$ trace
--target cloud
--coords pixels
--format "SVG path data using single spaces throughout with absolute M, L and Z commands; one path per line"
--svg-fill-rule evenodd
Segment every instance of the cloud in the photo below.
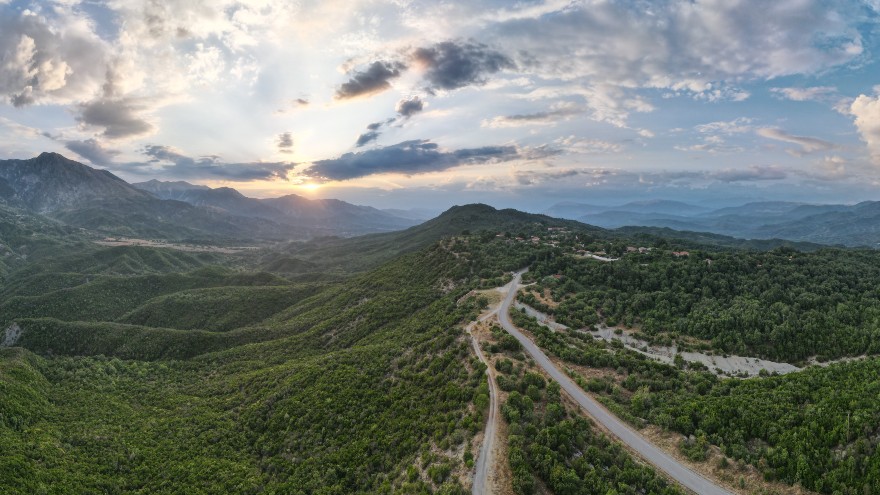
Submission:
M 752 166 L 744 169 L 728 168 L 713 172 L 708 174 L 708 177 L 724 182 L 762 181 L 775 180 L 781 180 L 787 178 L 788 174 L 785 170 L 778 167 L 770 166 Z
M 336 92 L 336 99 L 342 100 L 373 95 L 385 91 L 391 87 L 390 80 L 399 77 L 406 66 L 399 62 L 374 61 L 366 70 L 359 72 L 355 72 L 349 80 L 338 88 Z
M 568 102 L 562 102 L 559 104 L 555 105 L 548 110 L 540 112 L 524 114 L 517 114 L 506 116 L 499 116 L 482 122 L 482 126 L 495 128 L 516 127 L 534 125 L 554 125 L 561 120 L 564 120 L 576 115 L 583 114 L 584 109 L 575 104 Z
M 283 132 L 277 136 L 276 144 L 278 149 L 282 153 L 292 153 L 294 144 L 292 134 L 291 132 Z
M 276 115 L 284 115 L 288 114 L 293 113 L 308 106 L 310 103 L 309 101 L 303 98 L 295 98 L 297 99 L 288 100 L 283 103 L 274 113 Z
M 827 182 L 849 179 L 855 176 L 847 167 L 848 162 L 845 158 L 835 155 L 823 157 L 816 165 L 814 171 L 802 171 L 800 174 L 810 179 Z
M 411 54 L 413 64 L 424 69 L 424 79 L 428 84 L 429 90 L 453 90 L 472 85 L 480 85 L 485 83 L 488 76 L 505 69 L 514 69 L 515 65 L 509 57 L 483 44 L 474 42 L 444 41 L 428 47 L 417 48 Z
M 593 2 L 572 5 L 551 14 L 502 22 L 488 28 L 485 38 L 517 55 L 520 68 L 541 77 L 574 80 L 591 85 L 608 84 L 624 88 L 655 88 L 688 93 L 708 99 L 723 98 L 741 99 L 747 96 L 740 90 L 728 90 L 729 84 L 771 79 L 794 74 L 812 74 L 856 60 L 865 51 L 858 27 L 862 20 L 855 5 L 845 1 L 833 6 L 821 0 L 782 0 L 770 3 L 759 0 L 724 1 L 707 0 L 698 2 Z
M 69 150 L 73 152 L 97 166 L 108 167 L 114 165 L 114 160 L 121 153 L 116 150 L 105 148 L 101 143 L 94 139 L 88 139 L 86 140 L 72 140 L 64 142 L 65 147 Z
M 370 130 L 359 135 L 356 141 L 356 147 L 362 147 L 367 144 L 371 142 L 376 140 L 382 134 L 375 130 Z
M 417 96 L 409 98 L 403 99 L 398 102 L 395 109 L 400 116 L 404 118 L 409 118 L 417 113 L 424 111 L 425 103 Z
M 760 136 L 771 139 L 796 144 L 800 146 L 801 150 L 795 151 L 796 157 L 803 153 L 810 153 L 830 150 L 836 148 L 836 144 L 817 138 L 792 135 L 778 128 L 760 128 L 755 131 Z
M 631 112 L 644 113 L 652 112 L 656 109 L 650 102 L 640 95 L 633 95 L 631 91 L 611 84 L 586 84 L 568 84 L 555 86 L 549 85 L 541 87 L 522 95 L 515 95 L 519 98 L 535 101 L 536 100 L 552 98 L 569 98 L 578 97 L 583 100 L 584 110 L 590 118 L 596 121 L 608 123 L 617 127 L 627 128 L 627 120 Z
M 568 153 L 579 154 L 590 154 L 617 153 L 622 151 L 623 147 L 621 144 L 602 140 L 585 138 L 580 138 L 571 134 L 570 136 L 556 139 L 553 144 L 560 149 Z
M 5 96 L 13 106 L 21 107 L 36 103 L 68 104 L 88 98 L 98 90 L 103 80 L 110 48 L 98 36 L 84 26 L 84 20 L 60 6 L 49 17 L 30 10 L 0 9 L 0 95 Z
M 559 169 L 561 170 L 539 171 L 518 171 L 514 173 L 514 178 L 519 185 L 526 186 L 534 185 L 549 181 L 575 177 L 583 174 L 590 173 L 590 171 L 579 169 Z
M 695 130 L 703 134 L 723 134 L 727 135 L 747 133 L 752 131 L 753 127 L 752 125 L 753 119 L 744 117 L 740 117 L 731 121 L 717 121 L 695 126 Z
M 674 146 L 674 149 L 679 151 L 696 152 L 703 152 L 711 154 L 720 153 L 738 153 L 743 151 L 743 148 L 739 146 L 728 145 L 722 138 L 715 136 L 704 138 L 704 142 L 687 146 L 679 145 Z
M 819 86 L 817 87 L 807 87 L 803 88 L 791 87 L 777 87 L 770 90 L 777 97 L 794 101 L 826 101 L 833 100 L 837 94 L 837 88 L 829 86 Z
M 102 98 L 81 104 L 79 108 L 80 114 L 78 119 L 81 123 L 104 128 L 103 136 L 112 139 L 133 137 L 148 134 L 154 129 L 153 125 L 139 115 L 146 108 L 144 104 L 136 100 L 126 98 L 120 99 L 111 99 Z
M 356 141 L 355 147 L 362 147 L 367 144 L 378 139 L 382 133 L 382 128 L 390 125 L 397 121 L 397 118 L 390 118 L 383 121 L 375 122 L 371 123 L 366 126 L 367 131 L 359 135 Z
M 152 159 L 146 164 L 142 163 L 128 164 L 129 171 L 145 175 L 153 175 L 157 173 L 178 179 L 223 179 L 235 181 L 274 180 L 286 180 L 288 172 L 294 168 L 293 164 L 279 162 L 226 163 L 221 161 L 218 156 L 206 156 L 195 158 L 187 156 L 180 151 L 172 147 L 161 145 L 147 145 L 140 151 Z
M 457 166 L 508 161 L 522 157 L 514 146 L 488 146 L 477 148 L 444 151 L 436 144 L 428 140 L 412 140 L 385 147 L 359 152 L 346 153 L 337 158 L 313 162 L 309 168 L 305 169 L 302 173 L 311 177 L 329 180 L 347 180 L 382 173 L 397 173 L 409 175 L 443 171 Z
M 850 106 L 850 114 L 855 117 L 854 123 L 862 139 L 867 145 L 868 150 L 875 165 L 880 166 L 880 95 L 870 96 L 862 94 L 853 101 Z
M 581 187 L 617 189 L 622 190 L 647 187 L 695 187 L 704 188 L 713 183 L 740 183 L 782 180 L 790 176 L 787 170 L 773 166 L 753 166 L 745 168 L 729 168 L 713 171 L 657 171 L 635 172 L 621 169 L 596 167 L 592 168 L 575 168 L 528 170 L 519 170 L 512 174 L 517 185 L 524 186 L 534 186 L 542 184 L 556 183 L 560 187 L 576 188 Z

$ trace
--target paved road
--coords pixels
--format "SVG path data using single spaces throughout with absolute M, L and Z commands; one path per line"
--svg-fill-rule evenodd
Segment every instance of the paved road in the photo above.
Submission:
M 499 321 L 505 330 L 518 339 L 537 364 L 559 383 L 562 389 L 571 397 L 591 416 L 621 441 L 640 454 L 642 458 L 688 489 L 700 495 L 733 495 L 733 493 L 717 485 L 680 463 L 661 449 L 651 443 L 619 419 L 593 398 L 589 396 L 570 378 L 556 367 L 540 348 L 512 324 L 509 315 L 510 306 L 515 297 L 522 272 L 515 275 L 511 288 L 499 307 L 498 313 Z

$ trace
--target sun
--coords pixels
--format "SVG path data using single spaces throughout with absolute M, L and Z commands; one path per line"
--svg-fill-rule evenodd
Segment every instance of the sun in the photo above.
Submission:
M 304 184 L 300 184 L 297 186 L 307 191 L 312 192 L 316 191 L 321 188 L 321 184 L 317 183 L 302 183 Z

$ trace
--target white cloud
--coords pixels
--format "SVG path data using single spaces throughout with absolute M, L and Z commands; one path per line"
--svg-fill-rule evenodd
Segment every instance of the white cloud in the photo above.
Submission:
M 836 10 L 817 0 L 782 0 L 770 3 L 759 0 L 706 0 L 698 2 L 614 2 L 595 0 L 548 16 L 515 20 L 501 24 L 493 30 L 499 45 L 528 55 L 522 64 L 533 72 L 549 77 L 586 81 L 589 85 L 606 84 L 630 88 L 656 88 L 700 94 L 707 99 L 731 98 L 735 100 L 747 98 L 747 92 L 731 88 L 726 84 L 798 74 L 810 74 L 851 61 L 863 52 L 862 39 L 856 27 L 858 20 L 844 4 Z
M 805 87 L 801 88 L 795 87 L 783 87 L 771 88 L 771 92 L 781 98 L 796 101 L 826 101 L 833 98 L 837 93 L 837 88 L 829 86 L 819 86 L 815 87 Z
M 14 106 L 25 106 L 36 103 L 72 103 L 89 97 L 100 88 L 106 68 L 108 46 L 93 33 L 84 19 L 58 6 L 51 18 L 27 10 L 23 12 L 0 10 L 0 95 L 6 97 Z
M 753 129 L 752 125 L 753 119 L 745 117 L 741 117 L 730 121 L 717 121 L 695 126 L 695 130 L 702 134 L 713 133 L 718 133 L 727 135 L 744 133 L 749 132 Z
M 791 152 L 796 156 L 806 153 L 810 153 L 830 150 L 836 148 L 835 144 L 818 138 L 792 135 L 778 128 L 763 127 L 756 130 L 756 134 L 769 139 L 796 144 L 800 146 L 801 150 Z
M 616 153 L 623 151 L 623 146 L 619 143 L 596 139 L 582 138 L 572 135 L 565 137 L 556 139 L 553 144 L 569 153 L 578 154 L 589 154 Z
M 875 165 L 880 166 L 880 95 L 873 96 L 869 96 L 862 94 L 853 101 L 850 107 L 850 114 L 855 117 L 854 123 L 863 140 L 867 145 L 868 150 Z
M 627 119 L 631 113 L 648 113 L 654 111 L 655 107 L 643 96 L 635 95 L 632 91 L 611 84 L 587 85 L 579 85 L 570 84 L 558 86 L 547 86 L 541 87 L 524 94 L 514 95 L 520 98 L 535 100 L 552 98 L 575 97 L 582 98 L 588 115 L 594 120 L 608 123 L 617 127 L 627 128 Z

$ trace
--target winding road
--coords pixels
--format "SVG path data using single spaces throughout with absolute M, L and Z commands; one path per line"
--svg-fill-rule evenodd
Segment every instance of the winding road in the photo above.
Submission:
M 523 271 L 515 274 L 514 280 L 509 285 L 509 289 L 498 309 L 498 318 L 503 328 L 517 339 L 540 367 L 553 379 L 557 381 L 565 392 L 573 399 L 595 420 L 603 426 L 620 441 L 638 453 L 642 458 L 689 490 L 701 495 L 734 495 L 732 492 L 716 484 L 682 464 L 663 450 L 651 443 L 587 394 L 570 378 L 563 372 L 557 368 L 536 344 L 522 333 L 511 321 L 509 315 L 510 306 L 516 295 Z

